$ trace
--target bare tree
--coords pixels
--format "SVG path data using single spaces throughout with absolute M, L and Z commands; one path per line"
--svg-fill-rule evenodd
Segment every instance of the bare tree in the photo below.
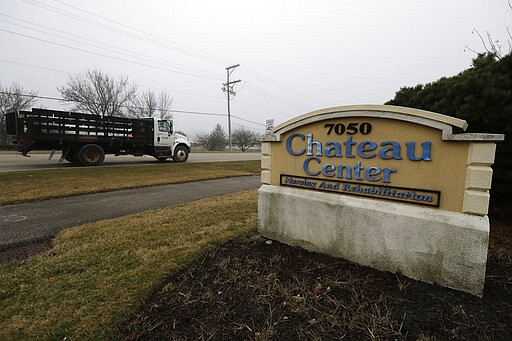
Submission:
M 0 145 L 6 145 L 6 134 L 5 127 L 6 121 L 5 114 L 7 110 L 14 109 L 20 110 L 23 109 L 27 109 L 34 105 L 37 101 L 37 92 L 25 90 L 22 86 L 16 83 L 12 83 L 10 86 L 6 87 L 0 86 Z
M 210 150 L 209 137 L 209 133 L 205 132 L 200 132 L 202 133 L 197 133 L 195 137 L 195 142 L 204 148 L 208 150 Z
M 129 83 L 128 78 L 121 77 L 117 80 L 106 74 L 98 70 L 88 70 L 82 75 L 70 76 L 66 84 L 58 89 L 64 99 L 75 102 L 74 110 L 87 111 L 91 113 L 103 116 L 125 116 L 126 109 L 125 106 L 136 95 L 136 86 Z
M 149 90 L 139 95 L 133 97 L 130 101 L 130 105 L 128 108 L 129 116 L 137 118 L 148 117 L 155 117 L 157 116 L 164 119 L 171 119 L 172 115 L 170 109 L 173 102 L 173 98 L 166 93 L 162 91 L 157 97 L 153 91 Z
M 172 119 L 173 117 L 172 113 L 170 110 L 174 101 L 172 97 L 170 97 L 167 93 L 163 92 L 162 91 L 159 95 L 158 102 L 158 107 L 157 111 L 162 119 Z
M 234 145 L 239 147 L 242 152 L 244 152 L 248 149 L 256 144 L 258 140 L 257 134 L 254 132 L 250 130 L 242 128 L 239 128 L 234 131 L 232 135 L 232 141 Z
M 135 95 L 130 101 L 130 105 L 128 107 L 128 112 L 130 117 L 138 118 L 147 117 L 153 117 L 154 112 L 156 111 L 157 105 L 155 97 L 153 92 L 149 91 L 143 93 L 139 95 Z
M 512 53 L 512 34 L 510 29 L 507 25 L 506 30 L 507 34 L 506 43 L 508 46 L 508 52 L 504 52 L 503 43 L 496 39 L 495 40 L 490 32 L 486 32 L 484 36 L 475 27 L 472 32 L 474 34 L 476 33 L 479 38 L 486 53 L 494 55 L 496 59 L 500 60 L 501 58 L 510 53 Z M 467 46 L 466 45 L 466 49 L 478 55 L 482 53 L 475 50 Z M 512 10 L 512 5 L 511 0 L 507 0 L 508 7 Z
M 507 26 L 506 30 L 508 35 L 507 46 L 508 44 L 508 52 L 503 53 L 503 49 L 502 42 L 494 39 L 490 32 L 485 32 L 485 37 L 477 30 L 473 28 L 473 33 L 477 34 L 481 42 L 483 47 L 487 53 L 489 53 L 493 55 L 499 60 L 505 55 L 512 52 L 512 35 L 509 28 Z M 468 47 L 465 47 L 469 50 L 477 54 L 479 54 L 478 52 Z

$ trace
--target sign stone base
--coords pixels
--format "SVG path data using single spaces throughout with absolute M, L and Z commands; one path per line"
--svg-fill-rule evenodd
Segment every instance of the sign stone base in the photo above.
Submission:
M 489 221 L 487 216 L 480 216 L 385 201 L 269 185 L 263 185 L 259 190 L 259 232 L 265 237 L 309 250 L 343 258 L 359 264 L 390 272 L 399 273 L 414 279 L 441 285 L 473 294 L 481 297 L 483 293 L 489 236 Z

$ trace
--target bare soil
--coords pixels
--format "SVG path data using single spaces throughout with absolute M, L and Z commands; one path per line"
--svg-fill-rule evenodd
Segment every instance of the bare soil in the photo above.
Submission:
M 11 261 L 16 261 L 24 259 L 38 254 L 53 248 L 52 241 L 49 239 L 46 240 L 35 241 L 31 243 L 27 243 L 10 245 L 7 247 L 0 248 L 0 264 L 5 263 Z
M 343 260 L 305 251 L 276 242 L 269 242 L 253 234 L 229 242 L 214 250 L 170 278 L 167 284 L 148 300 L 137 315 L 122 328 L 121 333 L 128 340 L 338 340 L 388 339 L 433 340 L 512 340 L 512 227 L 503 223 L 493 223 L 484 295 L 480 298 L 453 290 L 409 279 L 399 275 L 378 271 Z

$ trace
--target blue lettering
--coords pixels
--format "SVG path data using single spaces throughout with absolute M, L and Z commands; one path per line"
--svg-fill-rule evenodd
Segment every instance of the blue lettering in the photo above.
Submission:
M 352 178 L 352 169 L 350 166 L 346 165 L 339 165 L 338 168 L 338 173 L 337 177 L 339 178 L 343 178 L 343 171 L 345 168 L 345 178 L 350 179 Z
M 348 158 L 354 158 L 355 156 L 352 152 L 352 147 L 357 143 L 354 141 L 352 141 L 352 136 L 349 136 L 347 140 L 347 141 L 344 142 L 345 147 L 345 156 Z
M 378 167 L 370 167 L 365 170 L 365 178 L 370 181 L 377 181 L 381 180 L 381 176 L 377 176 L 381 173 L 381 169 Z
M 309 165 L 310 161 L 314 160 L 318 163 L 320 164 L 321 162 L 319 158 L 313 157 L 309 157 L 311 158 L 308 158 L 304 161 L 303 168 L 306 174 L 310 175 L 311 176 L 316 176 L 320 174 L 320 171 L 314 173 L 309 170 Z
M 383 168 L 382 170 L 384 174 L 383 180 L 381 180 L 385 183 L 389 183 L 390 181 L 390 175 L 391 173 L 395 173 L 398 171 L 394 168 Z
M 312 134 L 308 134 L 307 137 L 307 154 L 308 156 L 312 156 L 313 154 L 312 149 L 313 151 L 313 144 L 316 148 L 316 156 L 322 156 L 322 145 L 321 143 L 317 141 L 313 141 L 313 136 Z
M 422 153 L 421 157 L 417 158 L 415 155 L 415 147 L 416 143 L 414 142 L 407 142 L 405 144 L 407 148 L 407 157 L 412 161 L 431 161 L 431 142 L 424 142 L 420 145 L 422 145 Z
M 325 151 L 325 156 L 330 157 L 334 157 L 334 156 L 338 157 L 342 157 L 341 149 L 341 145 L 337 142 L 326 142 L 326 147 L 324 153 Z M 332 150 L 333 152 L 333 153 L 331 152 Z
M 335 176 L 334 171 L 337 168 L 332 164 L 327 164 L 322 167 L 322 174 L 327 177 L 333 177 Z
M 364 141 L 360 143 L 359 143 L 357 147 L 357 153 L 359 157 L 367 159 L 373 158 L 377 155 L 375 153 L 369 154 L 364 154 L 367 152 L 373 151 L 377 148 L 377 144 L 375 142 L 371 141 Z
M 361 170 L 365 168 L 358 161 L 354 167 L 355 175 L 355 179 L 358 180 L 363 180 L 363 178 L 361 176 Z
M 305 136 L 302 134 L 291 134 L 287 139 L 286 144 L 286 148 L 289 154 L 293 155 L 294 156 L 298 156 L 302 155 L 307 151 L 304 149 L 299 152 L 295 152 L 292 148 L 292 140 L 296 137 L 298 137 L 302 139 L 303 140 L 305 140 Z
M 401 148 L 400 144 L 394 141 L 385 141 L 381 142 L 380 146 L 385 148 L 380 149 L 379 154 L 379 158 L 383 159 L 384 160 L 395 159 L 400 160 L 402 159 L 401 154 Z M 388 152 L 391 152 L 391 155 L 388 155 Z

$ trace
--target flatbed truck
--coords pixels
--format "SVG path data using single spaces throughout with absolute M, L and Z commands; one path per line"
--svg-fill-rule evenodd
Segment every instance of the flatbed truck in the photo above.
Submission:
M 66 160 L 77 165 L 88 166 L 100 165 L 104 160 L 106 154 L 143 156 L 149 155 L 161 161 L 171 158 L 176 162 L 185 162 L 188 158 L 191 149 L 190 144 L 186 136 L 176 133 L 173 126 L 173 121 L 154 117 L 142 119 L 95 115 L 84 113 L 32 108 L 32 111 L 18 110 L 11 110 L 6 113 L 6 129 L 8 144 L 17 145 L 19 151 L 26 156 L 31 150 L 52 150 L 52 156 L 54 151 L 59 150 L 63 152 L 59 161 Z

